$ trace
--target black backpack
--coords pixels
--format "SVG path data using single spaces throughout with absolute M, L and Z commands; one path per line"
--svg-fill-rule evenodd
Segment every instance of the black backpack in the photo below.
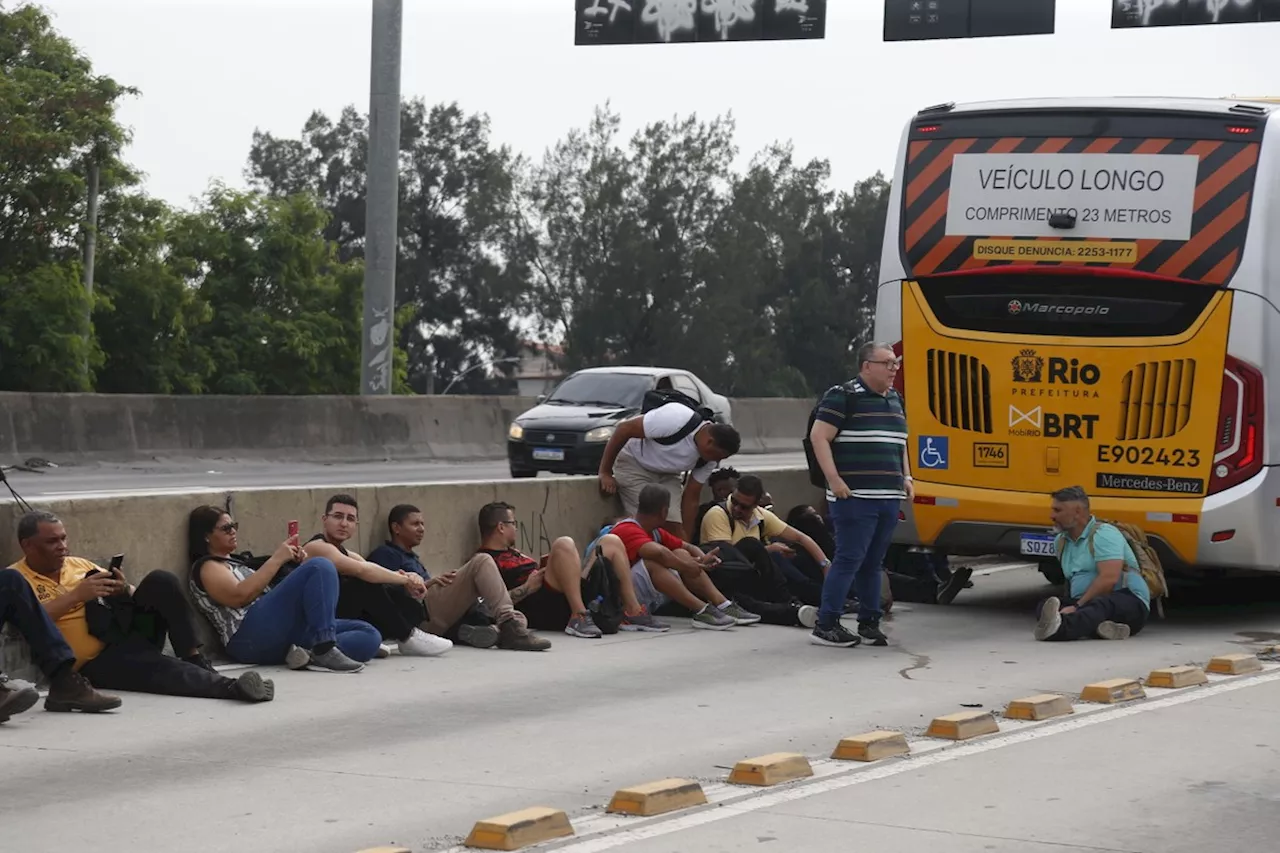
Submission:
M 680 403 L 694 412 L 687 424 L 671 436 L 653 439 L 656 443 L 666 446 L 677 444 L 695 431 L 705 422 L 714 420 L 716 414 L 708 407 L 699 403 L 685 393 L 672 389 L 659 389 L 655 388 L 645 392 L 641 409 L 642 414 L 670 403 Z
M 810 435 L 816 419 L 817 411 L 822 399 L 836 389 L 843 389 L 847 394 L 852 392 L 852 381 L 841 385 L 833 386 L 826 391 L 814 405 L 809 414 L 802 443 L 806 458 L 810 482 L 814 486 L 825 490 L 828 486 L 826 478 L 816 457 Z M 845 416 L 847 420 L 847 410 Z
M 624 614 L 618 582 L 614 574 L 612 564 L 599 548 L 595 548 L 595 556 L 586 575 L 582 580 L 581 587 L 582 598 L 591 614 L 592 619 L 604 634 L 618 634 Z

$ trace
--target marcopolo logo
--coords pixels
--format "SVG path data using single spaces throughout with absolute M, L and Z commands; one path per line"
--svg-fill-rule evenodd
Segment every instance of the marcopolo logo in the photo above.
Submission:
M 1072 319 L 1080 317 L 1101 317 L 1110 314 L 1110 307 L 1096 304 L 1078 304 L 1037 302 L 1012 299 L 1007 306 L 1008 313 L 1012 316 L 1028 315 L 1045 316 L 1052 318 Z
M 1099 366 L 1089 363 L 1081 363 L 1080 359 L 1051 356 L 1047 360 L 1047 384 L 1052 385 L 1077 386 L 1095 386 L 1100 380 L 1101 375 Z M 1033 349 L 1025 347 L 1011 361 L 1013 382 L 1023 384 L 1038 384 L 1045 381 L 1046 360 Z M 1050 391 L 1023 388 L 1014 390 L 1020 396 L 1058 396 L 1097 397 L 1097 392 L 1092 390 L 1062 391 Z

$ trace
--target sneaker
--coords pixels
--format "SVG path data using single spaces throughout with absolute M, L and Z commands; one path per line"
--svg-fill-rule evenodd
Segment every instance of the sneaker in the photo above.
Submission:
M 724 606 L 719 608 L 721 612 L 732 618 L 737 625 L 748 625 L 757 623 L 761 621 L 761 616 L 750 612 L 742 608 L 734 602 L 730 601 Z
M 968 566 L 955 571 L 948 580 L 939 587 L 936 597 L 936 603 L 940 605 L 950 604 L 961 590 L 971 585 L 969 580 L 974 570 Z
M 302 670 L 307 668 L 311 662 L 311 655 L 309 651 L 297 645 L 290 645 L 285 657 L 285 663 L 288 668 L 292 670 Z
M 639 613 L 634 615 L 625 615 L 619 627 L 619 631 L 644 632 L 667 632 L 671 626 L 658 620 L 648 612 L 646 608 L 642 607 Z
M 39 692 L 33 687 L 19 689 L 9 685 L 7 676 L 0 675 L 0 723 L 7 721 L 12 716 L 27 711 L 39 701 Z
M 816 627 L 819 609 L 817 607 L 809 605 L 803 605 L 798 608 L 797 617 L 800 625 L 806 628 L 812 629 Z
M 1038 622 L 1033 633 L 1035 640 L 1043 641 L 1048 639 L 1058 632 L 1061 626 L 1061 603 L 1058 597 L 1049 597 L 1041 606 Z
M 1100 623 L 1096 631 L 1099 638 L 1106 640 L 1121 640 L 1128 639 L 1131 634 L 1131 629 L 1129 625 L 1108 620 Z
M 841 624 L 837 623 L 833 628 L 814 627 L 810 637 L 811 644 L 843 648 L 855 647 L 861 643 L 861 638 L 851 632 Z
M 692 627 L 696 629 L 717 630 L 726 630 L 735 626 L 736 620 L 720 609 L 708 603 L 697 613 L 692 616 Z
M 381 643 L 378 649 L 375 653 L 375 658 L 380 659 L 386 659 L 390 657 L 392 650 L 389 644 Z
M 242 701 L 253 702 L 268 702 L 274 699 L 274 682 L 269 679 L 264 679 L 257 671 L 246 671 L 236 679 L 233 689 L 236 698 Z
M 83 675 L 72 671 L 67 671 L 52 681 L 44 706 L 47 711 L 60 712 L 80 711 L 86 713 L 97 713 L 121 707 L 122 701 L 119 697 L 97 691 Z
M 564 630 L 566 634 L 581 638 L 601 638 L 604 634 L 595 624 L 589 612 L 582 612 L 572 617 Z
M 499 630 L 496 626 L 487 624 L 481 625 L 464 623 L 458 627 L 458 642 L 469 647 L 484 649 L 491 648 L 499 642 Z
M 346 656 L 336 645 L 326 652 L 318 655 L 313 652 L 307 652 L 308 660 L 306 667 L 322 672 L 341 673 L 354 673 L 362 671 L 365 665 Z
M 508 619 L 497 629 L 499 636 L 497 643 L 499 647 L 505 650 L 522 651 L 544 651 L 551 648 L 551 642 L 530 632 L 528 628 L 513 619 Z M 591 627 L 596 627 L 591 622 Z
M 858 635 L 862 638 L 869 641 L 872 646 L 883 647 L 888 645 L 888 637 L 880 630 L 878 622 L 858 622 Z
M 409 637 L 399 642 L 399 653 L 403 656 L 429 657 L 442 655 L 453 648 L 452 641 L 423 631 L 417 628 L 413 628 Z

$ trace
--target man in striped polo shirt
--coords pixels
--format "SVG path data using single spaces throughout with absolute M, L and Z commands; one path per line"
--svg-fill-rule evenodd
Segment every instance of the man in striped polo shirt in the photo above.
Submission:
M 871 342 L 858 348 L 859 375 L 848 383 L 831 388 L 819 403 L 810 435 L 815 456 L 826 478 L 828 507 L 836 544 L 835 556 L 825 578 L 819 615 L 810 640 L 814 644 L 841 647 L 857 646 L 863 638 L 878 646 L 887 645 L 887 638 L 880 629 L 881 569 L 898 517 L 901 500 L 914 494 L 906 456 L 907 426 L 902 398 L 891 388 L 901 362 L 887 343 Z M 851 585 L 859 602 L 857 636 L 842 626 L 840 620 Z

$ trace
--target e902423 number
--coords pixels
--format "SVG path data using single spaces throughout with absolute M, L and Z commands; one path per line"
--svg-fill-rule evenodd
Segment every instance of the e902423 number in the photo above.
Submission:
M 1194 468 L 1200 466 L 1200 453 L 1198 449 L 1166 448 L 1155 448 L 1147 446 L 1099 444 L 1097 454 L 1097 462 L 1102 463 L 1123 463 L 1131 465 L 1181 467 Z

